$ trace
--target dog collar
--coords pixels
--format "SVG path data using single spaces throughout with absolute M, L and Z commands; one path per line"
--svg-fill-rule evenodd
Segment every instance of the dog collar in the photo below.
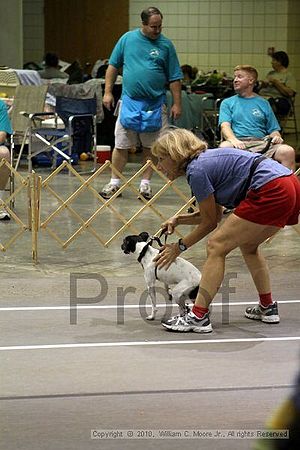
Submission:
M 143 248 L 139 255 L 137 259 L 139 263 L 141 263 L 142 266 L 142 260 L 147 252 L 150 245 L 152 244 L 153 240 L 151 239 Z
M 147 252 L 150 245 L 151 246 L 154 240 L 155 241 L 160 245 L 158 246 L 162 247 L 163 246 L 159 237 L 154 236 L 153 238 L 152 236 L 143 248 L 139 255 L 137 259 L 138 261 L 142 266 L 143 268 L 142 260 Z M 157 266 L 155 266 L 155 277 L 158 281 L 157 270 Z

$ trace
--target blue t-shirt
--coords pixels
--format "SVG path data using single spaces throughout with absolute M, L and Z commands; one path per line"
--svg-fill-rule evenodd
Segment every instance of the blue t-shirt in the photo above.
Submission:
M 214 195 L 216 203 L 228 208 L 232 208 L 242 192 L 246 181 L 249 175 L 250 168 L 255 158 L 261 157 L 260 154 L 232 148 L 219 148 L 217 149 L 209 149 L 202 153 L 188 164 L 186 171 L 187 179 L 193 193 L 196 197 L 197 201 L 201 202 L 212 194 Z M 284 176 L 292 175 L 292 171 L 270 158 L 266 158 L 256 168 L 251 181 L 249 189 L 257 189 L 274 179 Z
M 125 33 L 119 40 L 114 48 L 108 63 L 117 68 L 123 67 L 123 78 L 122 93 L 134 98 L 156 98 L 166 93 L 166 83 L 179 80 L 183 77 L 174 45 L 169 39 L 161 34 L 155 41 L 142 34 L 140 30 L 136 29 Z
M 224 122 L 229 122 L 233 132 L 237 138 L 252 137 L 262 138 L 275 131 L 279 131 L 280 127 L 272 109 L 268 101 L 260 96 L 245 98 L 238 95 L 233 96 L 223 100 L 220 107 L 219 124 L 220 125 Z
M 1 99 L 0 102 L 0 131 L 6 132 L 8 134 L 12 134 L 13 132 L 8 114 L 6 105 Z

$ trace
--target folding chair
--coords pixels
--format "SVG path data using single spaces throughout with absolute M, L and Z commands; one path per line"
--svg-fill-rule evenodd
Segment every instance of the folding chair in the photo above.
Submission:
M 30 123 L 29 116 L 44 109 L 46 95 L 48 87 L 46 85 L 36 86 L 24 86 L 20 85 L 16 87 L 15 96 L 11 112 L 11 121 L 14 132 L 11 138 L 11 151 L 13 164 L 16 170 L 18 169 L 25 145 L 28 144 L 29 138 Z M 14 161 L 16 150 L 16 145 L 20 145 L 20 148 L 16 163 L 14 165 Z
M 51 162 L 51 167 L 54 168 L 59 164 L 61 160 L 66 160 L 71 163 L 76 163 L 81 153 L 93 153 L 94 171 L 96 167 L 96 112 L 97 106 L 95 97 L 84 99 L 64 97 L 56 96 L 56 109 L 55 113 L 38 113 L 30 115 L 28 166 L 30 171 L 32 168 L 32 159 L 37 157 L 42 153 L 47 153 Z M 50 123 L 48 119 L 43 122 L 45 116 L 54 118 Z M 59 117 L 63 122 L 63 127 L 59 127 Z M 43 144 L 40 148 L 37 148 L 36 141 Z
M 218 122 L 219 114 L 219 110 L 220 104 L 222 99 L 218 98 L 216 100 L 212 100 L 212 98 L 208 96 L 204 96 L 202 99 L 202 103 L 203 107 L 202 112 L 200 129 L 210 145 L 213 147 L 217 147 L 221 139 L 220 134 Z

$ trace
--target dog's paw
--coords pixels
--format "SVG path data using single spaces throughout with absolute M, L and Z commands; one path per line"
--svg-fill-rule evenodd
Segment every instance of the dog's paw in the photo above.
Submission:
M 146 320 L 155 320 L 156 315 L 158 310 L 157 309 L 153 309 L 151 313 L 151 314 L 146 317 Z
M 146 319 L 147 320 L 151 321 L 154 320 L 155 320 L 155 314 L 151 314 L 147 316 Z

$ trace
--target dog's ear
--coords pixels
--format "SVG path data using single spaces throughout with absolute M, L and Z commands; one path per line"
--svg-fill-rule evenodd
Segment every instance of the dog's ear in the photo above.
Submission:
M 121 246 L 121 248 L 124 252 L 125 254 L 134 253 L 136 249 L 136 244 L 138 240 L 138 236 L 134 235 L 129 236 L 125 237 Z
M 146 232 L 141 232 L 139 235 L 140 238 L 142 242 L 147 242 L 148 238 L 149 238 L 149 234 Z

